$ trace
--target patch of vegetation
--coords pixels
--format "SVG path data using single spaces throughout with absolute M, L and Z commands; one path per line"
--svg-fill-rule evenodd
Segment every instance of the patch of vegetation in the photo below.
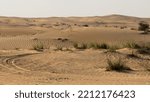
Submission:
M 57 38 L 57 40 L 62 40 L 62 38 Z
M 91 43 L 87 45 L 89 47 L 87 48 L 100 49 L 109 49 L 109 45 L 105 43 L 100 44 L 98 43 Z
M 135 52 L 133 50 L 132 53 L 127 55 L 127 57 L 132 58 L 139 58 Z
M 134 42 L 129 42 L 125 44 L 124 43 L 124 47 L 136 49 L 140 48 L 142 47 L 138 44 Z
M 101 44 L 97 47 L 100 49 L 109 49 L 110 47 L 108 44 L 104 43 Z
M 70 40 L 66 38 L 57 38 L 58 41 L 60 41 L 64 42 Z
M 69 48 L 66 48 L 65 51 L 73 52 L 73 50 Z
M 82 25 L 85 27 L 89 27 L 90 26 L 86 24 Z
M 135 28 L 130 28 L 130 30 L 138 30 Z
M 139 49 L 136 51 L 140 54 L 148 54 L 149 55 L 150 54 L 150 50 L 145 48 L 141 48 L 143 49 Z
M 98 49 L 100 49 L 100 46 L 99 48 L 100 44 L 96 43 L 90 43 L 89 46 L 89 48 Z
M 104 43 L 99 44 L 97 43 L 92 43 L 88 44 L 84 43 L 78 44 L 80 43 L 75 43 L 73 44 L 74 48 L 79 49 L 86 49 L 90 48 L 97 49 L 109 49 L 110 47 L 108 44 Z M 113 48 L 112 47 L 112 49 L 113 49 Z M 115 49 L 115 48 L 114 47 L 114 49 Z
M 150 54 L 150 44 L 146 44 L 148 45 L 144 44 L 140 46 L 142 47 L 136 51 L 140 54 Z
M 143 31 L 142 35 L 143 34 L 148 34 L 150 28 L 148 23 L 143 21 L 142 20 L 139 24 L 139 29 L 138 27 L 139 31 Z
M 124 29 L 124 27 L 120 27 L 120 29 Z
M 113 60 L 109 59 L 107 60 L 108 68 L 107 66 L 106 71 L 111 71 L 124 72 L 132 70 L 130 68 L 126 66 L 125 62 L 123 61 L 119 58 L 120 59 Z
M 42 43 L 38 43 L 35 45 L 33 45 L 33 49 L 37 51 L 43 51 L 44 49 L 44 45 Z
M 88 46 L 88 48 L 92 48 L 96 49 L 95 46 L 96 43 L 90 43 Z
M 19 50 L 19 48 L 15 48 L 15 50 Z
M 111 46 L 109 46 L 109 50 L 108 48 L 107 52 L 111 52 L 116 53 L 117 51 L 115 50 L 119 49 L 119 47 L 115 45 Z
M 57 51 L 63 51 L 63 47 L 61 46 L 56 46 L 58 47 L 54 50 Z
M 68 41 L 70 39 L 65 38 L 63 40 L 62 38 L 62 42 Z
M 89 46 L 85 43 L 77 44 L 79 43 L 75 43 L 73 44 L 74 48 L 79 49 L 87 49 L 88 47 Z
M 78 43 L 74 42 L 76 43 L 73 43 L 73 47 L 77 49 L 78 49 Z
M 77 47 L 80 49 L 87 49 L 88 47 L 89 46 L 85 43 L 83 43 Z

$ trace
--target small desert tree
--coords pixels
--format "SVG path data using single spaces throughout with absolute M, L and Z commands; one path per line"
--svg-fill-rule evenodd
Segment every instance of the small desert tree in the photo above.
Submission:
M 147 34 L 149 31 L 149 24 L 146 22 L 143 21 L 139 23 L 139 29 L 138 27 L 139 31 L 144 31 L 144 34 Z

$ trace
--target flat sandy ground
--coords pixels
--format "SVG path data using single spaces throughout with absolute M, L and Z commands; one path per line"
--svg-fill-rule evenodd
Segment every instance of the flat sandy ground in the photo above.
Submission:
M 150 34 L 146 35 L 142 35 L 137 29 L 138 23 L 139 21 L 144 20 L 149 23 L 150 19 L 146 19 L 116 15 L 111 16 L 82 18 L 71 17 L 71 18 L 31 18 L 14 18 L 0 17 L 0 84 L 35 84 L 39 85 L 48 84 L 96 84 L 137 84 L 150 84 L 150 54 L 139 54 L 136 49 L 126 48 L 121 48 L 116 50 L 116 52 L 110 52 L 104 49 L 88 49 L 80 50 L 73 47 L 74 42 L 91 44 L 92 43 L 106 43 L 112 46 L 118 46 L 120 47 L 129 42 L 135 42 L 139 44 L 147 43 L 149 46 L 150 42 Z M 107 61 L 109 59 L 113 60 L 121 58 L 128 67 L 133 70 L 127 72 L 105 71 L 108 66 Z M 43 51 L 38 51 L 34 50 L 34 47 L 41 44 L 45 47 Z M 133 53 L 134 51 L 137 57 L 133 57 L 127 56 Z M 62 48 L 62 50 L 58 49 Z

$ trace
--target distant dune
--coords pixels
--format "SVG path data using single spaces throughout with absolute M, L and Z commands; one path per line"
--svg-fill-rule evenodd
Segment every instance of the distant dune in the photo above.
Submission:
M 138 23 L 141 21 L 145 21 L 149 23 L 150 23 L 150 18 L 142 18 L 134 17 L 119 15 L 110 15 L 106 16 L 85 17 L 59 17 L 39 18 L 29 18 L 9 17 L 0 17 L 0 34 L 1 38 L 0 43 L 0 49 L 8 49 L 23 48 L 30 49 L 36 41 L 36 40 L 33 39 L 38 39 L 43 42 L 43 41 L 51 45 L 48 46 L 58 45 L 60 44 L 64 46 L 65 45 L 70 46 L 70 45 L 72 41 L 83 42 L 99 42 L 118 43 L 126 41 L 126 42 L 133 41 L 141 42 L 142 41 L 148 42 L 150 38 L 148 35 L 148 37 L 142 36 L 140 35 L 137 29 L 138 27 Z M 53 40 L 58 38 L 60 37 L 70 39 L 70 42 L 67 42 L 67 44 L 58 43 L 58 41 Z
M 118 15 L 110 15 L 106 16 L 101 16 L 85 17 L 56 17 L 40 18 L 27 18 L 11 17 L 0 17 L 0 25 L 13 25 L 24 26 L 33 25 L 31 24 L 35 25 L 35 24 L 39 25 L 46 24 L 50 24 L 58 22 L 59 24 L 59 22 L 64 23 L 62 22 L 67 23 L 75 23 L 79 24 L 77 23 L 83 23 L 84 25 L 84 23 L 93 25 L 95 24 L 100 25 L 101 23 L 110 24 L 114 24 L 119 23 L 117 24 L 121 23 L 119 24 L 123 23 L 126 24 L 131 23 L 135 24 L 141 21 L 145 21 L 149 23 L 150 23 L 150 18 L 141 18 L 128 16 Z

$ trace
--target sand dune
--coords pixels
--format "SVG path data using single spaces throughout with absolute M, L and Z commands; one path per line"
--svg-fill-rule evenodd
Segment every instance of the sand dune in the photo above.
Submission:
M 39 18 L 28 18 L 6 17 L 0 17 L 0 79 L 0 84 L 150 84 L 150 74 L 149 70 L 150 62 L 150 54 L 149 48 L 145 55 L 137 52 L 139 49 L 134 48 L 120 47 L 127 43 L 132 42 L 139 44 L 147 44 L 149 47 L 150 41 L 150 34 L 143 35 L 137 30 L 139 21 L 145 21 L 150 23 L 150 18 L 143 18 L 133 17 L 118 15 L 108 15 L 110 16 L 92 17 L 61 17 Z M 116 59 L 120 58 L 125 61 L 127 66 L 133 70 L 126 73 L 122 72 L 110 71 L 106 71 L 108 66 L 107 59 Z M 88 45 L 95 43 L 96 44 L 105 43 L 111 46 L 117 46 L 122 48 L 116 49 L 116 52 L 108 51 L 113 49 L 94 49 L 90 48 L 84 49 L 78 49 L 74 48 L 74 43 L 78 43 L 80 44 L 84 43 Z M 42 51 L 36 51 L 35 47 L 43 46 Z M 134 52 L 135 56 L 132 55 Z

